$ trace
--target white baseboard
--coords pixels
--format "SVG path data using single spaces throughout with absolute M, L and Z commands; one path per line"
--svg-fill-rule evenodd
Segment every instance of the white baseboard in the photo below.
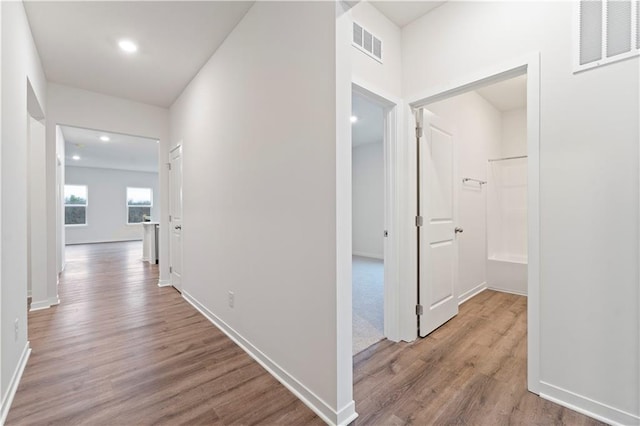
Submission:
M 171 281 L 169 280 L 159 280 L 157 285 L 159 286 L 157 287 L 164 287 L 171 286 Z
M 32 301 L 30 309 L 30 311 L 36 311 L 51 308 L 49 307 L 55 306 L 60 304 L 60 301 L 58 297 L 54 297 L 43 301 L 38 301 L 36 302 Z
M 183 290 L 182 293 L 183 298 L 195 308 L 219 329 L 224 333 L 250 356 L 263 367 L 283 385 L 319 416 L 321 419 L 330 425 L 347 425 L 353 421 L 357 416 L 355 409 L 355 403 L 352 401 L 340 410 L 335 411 L 320 398 L 257 348 L 221 319 L 202 305 L 187 292 Z
M 542 381 L 540 383 L 540 397 L 548 400 L 593 418 L 612 425 L 635 425 L 640 424 L 640 417 L 635 415 L 599 402 L 583 396 Z
M 90 241 L 76 241 L 69 243 L 64 244 L 66 245 L 74 245 L 95 244 L 111 243 L 120 242 L 127 242 L 144 241 L 140 238 L 129 238 L 127 239 L 114 239 L 110 240 Z
M 36 311 L 50 308 L 51 306 L 48 300 L 43 300 L 45 301 L 32 301 L 30 308 L 30 311 Z
M 487 289 L 499 292 L 507 293 L 526 297 L 528 295 L 525 293 L 509 289 L 499 288 L 500 287 L 487 286 Z
M 364 252 L 354 251 L 353 250 L 352 255 L 363 257 L 371 258 L 380 260 L 384 260 L 384 255 L 380 254 L 370 253 Z
M 475 287 L 469 290 L 458 297 L 458 305 L 460 305 L 487 289 L 487 284 L 486 282 L 482 282 Z
M 4 425 L 14 398 L 18 388 L 18 386 L 31 353 L 30 343 L 27 341 L 17 366 L 14 372 L 5 395 L 2 400 L 0 412 L 0 425 Z

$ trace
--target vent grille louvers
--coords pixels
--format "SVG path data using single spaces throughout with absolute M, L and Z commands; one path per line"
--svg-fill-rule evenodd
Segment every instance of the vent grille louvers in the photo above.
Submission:
M 360 25 L 354 22 L 353 25 L 353 37 L 352 44 L 359 50 L 382 63 L 382 41 Z
M 577 72 L 611 63 L 634 56 L 640 55 L 640 0 L 580 0 L 577 4 L 577 24 L 576 29 L 578 33 L 576 38 L 577 42 L 574 63 L 574 71 Z

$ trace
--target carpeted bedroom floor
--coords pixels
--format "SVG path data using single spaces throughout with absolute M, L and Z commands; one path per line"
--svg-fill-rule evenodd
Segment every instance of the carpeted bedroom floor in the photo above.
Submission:
M 355 355 L 383 338 L 383 310 L 384 266 L 382 260 L 357 256 L 353 256 L 352 289 L 353 321 L 353 354 Z

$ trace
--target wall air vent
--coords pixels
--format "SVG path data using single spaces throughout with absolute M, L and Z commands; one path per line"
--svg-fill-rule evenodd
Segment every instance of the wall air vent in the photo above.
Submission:
M 376 60 L 382 63 L 382 41 L 360 25 L 354 22 L 353 25 L 353 39 L 352 43 L 354 47 Z
M 640 8 L 638 0 L 581 0 L 576 3 L 575 24 L 576 40 L 574 59 L 574 71 L 577 72 L 640 55 Z

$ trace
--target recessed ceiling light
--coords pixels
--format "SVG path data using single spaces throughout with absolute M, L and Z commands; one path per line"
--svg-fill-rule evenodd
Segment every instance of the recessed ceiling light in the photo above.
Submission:
M 80 156 L 78 155 L 74 155 L 73 154 L 72 159 L 76 161 L 80 160 Z
M 353 114 L 350 118 L 351 123 L 354 123 L 358 121 L 358 117 L 354 115 Z
M 121 50 L 122 50 L 127 53 L 135 53 L 138 49 L 138 47 L 135 43 L 130 40 L 120 40 L 118 44 Z
M 108 136 L 104 135 L 102 137 L 101 135 L 99 139 L 104 142 L 106 142 L 110 141 L 110 138 Z

